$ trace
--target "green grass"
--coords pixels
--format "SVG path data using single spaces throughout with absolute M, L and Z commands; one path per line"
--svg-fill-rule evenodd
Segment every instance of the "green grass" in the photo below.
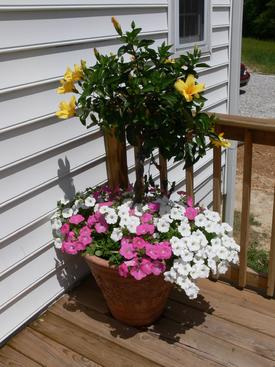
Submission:
M 261 273 L 267 273 L 268 271 L 269 252 L 261 248 L 261 241 L 266 238 L 266 234 L 257 232 L 252 226 L 250 232 L 250 238 L 248 252 L 247 257 L 248 255 L 248 266 L 255 271 Z M 234 216 L 234 238 L 239 241 L 240 234 L 241 214 L 239 211 L 235 211 Z M 249 224 L 255 227 L 260 227 L 261 223 L 255 219 L 254 215 L 250 213 L 249 219 Z
M 242 43 L 242 62 L 251 70 L 268 74 L 275 74 L 275 41 L 266 41 L 258 40 L 250 38 L 243 38 Z

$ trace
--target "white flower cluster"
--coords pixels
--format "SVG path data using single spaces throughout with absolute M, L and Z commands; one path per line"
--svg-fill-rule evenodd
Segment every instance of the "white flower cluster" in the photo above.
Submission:
M 233 229 L 226 223 L 222 223 L 218 213 L 209 210 L 205 210 L 197 215 L 194 220 L 194 231 L 187 221 L 182 220 L 178 228 L 181 237 L 173 236 L 171 240 L 172 250 L 176 257 L 170 270 L 164 273 L 165 280 L 176 284 L 183 289 L 190 299 L 196 298 L 199 290 L 194 281 L 199 278 L 207 278 L 211 270 L 213 274 L 223 274 L 227 271 L 229 263 L 237 264 L 239 259 L 238 254 L 240 247 L 236 243 L 233 238 L 228 235 Z

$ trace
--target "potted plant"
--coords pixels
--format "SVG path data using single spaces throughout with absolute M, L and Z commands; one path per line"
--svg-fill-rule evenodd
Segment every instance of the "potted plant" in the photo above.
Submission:
M 130 325 L 148 325 L 159 317 L 165 305 L 172 283 L 184 290 L 188 297 L 196 298 L 198 291 L 195 279 L 208 277 L 210 272 L 223 274 L 227 269 L 229 262 L 237 263 L 239 247 L 229 235 L 230 225 L 221 222 L 219 214 L 204 208 L 194 207 L 192 199 L 186 197 L 184 193 L 179 193 L 177 200 L 172 201 L 167 187 L 161 192 L 150 177 L 144 176 L 145 159 L 149 158 L 158 167 L 153 154 L 157 147 L 164 158 L 184 161 L 186 166 L 193 164 L 214 145 L 229 146 L 222 134 L 215 134 L 215 119 L 202 112 L 205 99 L 202 95 L 205 86 L 197 81 L 196 68 L 206 66 L 199 63 L 200 55 L 199 49 L 171 60 L 170 46 L 163 44 L 156 49 L 150 47 L 155 41 L 139 38 L 141 30 L 132 22 L 130 31 L 124 33 L 116 19 L 112 18 L 113 24 L 123 44 L 114 55 L 101 55 L 95 49 L 96 64 L 88 68 L 83 61 L 72 70 L 68 67 L 57 93 L 73 92 L 79 95 L 78 101 L 73 95 L 69 103 L 61 102 L 57 117 L 66 118 L 76 115 L 87 128 L 96 122 L 105 132 L 111 132 L 120 140 L 126 135 L 128 143 L 135 147 L 136 183 L 126 188 L 104 186 L 87 189 L 83 192 L 77 193 L 71 202 L 58 202 L 58 209 L 52 221 L 56 246 L 66 253 L 84 255 L 114 317 Z

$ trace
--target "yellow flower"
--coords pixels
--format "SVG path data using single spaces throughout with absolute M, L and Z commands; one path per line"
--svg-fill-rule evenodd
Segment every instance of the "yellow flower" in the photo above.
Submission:
M 68 66 L 64 76 L 64 80 L 67 82 L 75 82 L 80 80 L 83 79 L 83 63 L 82 61 L 82 66 L 80 66 L 76 64 L 74 66 L 74 70 L 71 70 Z
M 73 81 L 73 73 L 72 71 L 68 66 L 64 75 L 64 80 L 68 82 Z
M 213 146 L 214 145 L 216 147 L 222 147 L 229 148 L 231 145 L 231 143 L 227 140 L 223 138 L 224 134 L 224 132 L 223 132 L 218 135 L 218 140 L 217 140 L 211 138 L 210 140 Z
M 71 81 L 61 80 L 60 83 L 61 83 L 61 87 L 58 88 L 57 91 L 58 94 L 69 93 L 74 91 L 74 83 L 71 79 Z
M 123 33 L 122 32 L 121 26 L 120 24 L 114 16 L 112 16 L 111 20 L 113 24 L 114 27 L 119 34 Z
M 59 111 L 56 112 L 56 116 L 57 116 L 62 119 L 66 119 L 75 115 L 76 104 L 76 100 L 75 96 L 72 96 L 69 102 L 63 101 L 59 104 Z
M 187 102 L 189 102 L 193 100 L 193 96 L 198 97 L 198 93 L 202 92 L 205 88 L 205 85 L 202 83 L 196 84 L 196 80 L 194 76 L 191 74 L 189 74 L 185 82 L 181 80 L 180 79 L 175 82 L 175 88 L 179 93 L 183 95 Z

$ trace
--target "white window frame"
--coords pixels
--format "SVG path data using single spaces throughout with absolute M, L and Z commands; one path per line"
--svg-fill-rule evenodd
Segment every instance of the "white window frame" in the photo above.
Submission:
M 169 43 L 173 45 L 173 51 L 176 57 L 187 52 L 193 49 L 196 44 L 199 47 L 203 55 L 210 54 L 210 42 L 211 22 L 210 18 L 211 10 L 211 0 L 204 0 L 204 38 L 202 41 L 194 42 L 183 44 L 180 43 L 179 36 L 179 0 L 169 0 L 169 6 L 168 10 L 169 14 Z

